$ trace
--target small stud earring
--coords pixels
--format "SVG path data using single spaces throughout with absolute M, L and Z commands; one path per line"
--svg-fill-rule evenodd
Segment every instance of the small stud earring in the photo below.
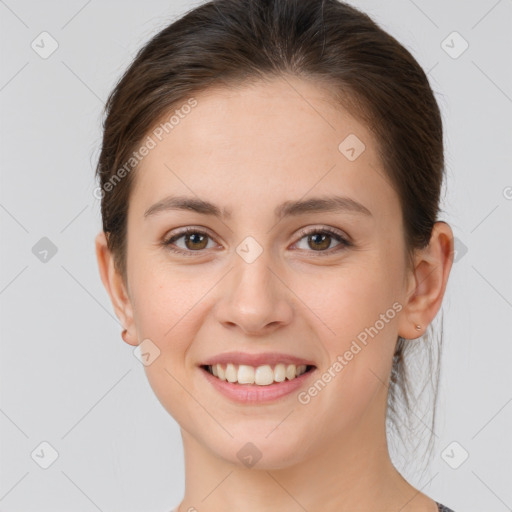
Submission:
M 421 326 L 420 325 L 417 325 L 415 326 L 416 330 L 419 330 L 417 331 L 421 330 Z

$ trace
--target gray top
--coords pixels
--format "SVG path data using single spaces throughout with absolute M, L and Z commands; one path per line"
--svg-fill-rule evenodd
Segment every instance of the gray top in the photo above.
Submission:
M 454 512 L 453 510 L 437 502 L 435 503 L 439 506 L 438 507 L 439 512 Z
M 455 512 L 451 509 L 450 509 L 442 504 L 436 502 L 439 512 Z M 177 512 L 178 508 L 178 504 L 177 506 L 173 508 L 171 512 Z

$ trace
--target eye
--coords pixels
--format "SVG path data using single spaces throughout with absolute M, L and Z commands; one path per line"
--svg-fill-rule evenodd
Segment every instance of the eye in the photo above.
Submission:
M 196 228 L 188 227 L 179 233 L 164 241 L 163 245 L 173 252 L 187 256 L 191 256 L 193 252 L 199 252 L 203 249 L 212 247 L 207 247 L 207 242 L 208 238 L 212 238 L 207 233 Z M 183 237 L 185 246 L 184 248 L 176 247 L 175 242 Z
M 335 230 L 328 228 L 311 228 L 306 230 L 302 230 L 300 234 L 302 236 L 298 243 L 307 237 L 306 245 L 314 250 L 310 252 L 328 253 L 326 254 L 317 254 L 320 255 L 329 255 L 352 245 L 347 239 Z M 333 239 L 339 242 L 335 249 L 327 251 L 331 245 Z M 304 247 L 299 247 L 300 251 L 304 249 Z
M 335 230 L 328 228 L 311 228 L 300 231 L 301 238 L 296 244 L 300 243 L 303 239 L 307 238 L 308 247 L 314 250 L 308 252 L 322 253 L 317 255 L 329 255 L 352 245 L 347 239 Z M 208 239 L 211 239 L 210 235 L 206 232 L 194 227 L 187 227 L 180 232 L 172 236 L 163 242 L 164 246 L 175 253 L 187 256 L 193 256 L 194 252 L 199 253 L 208 248 Z M 333 250 L 329 250 L 333 239 L 339 243 Z M 185 247 L 176 246 L 176 242 L 183 238 Z M 300 250 L 308 250 L 303 248 L 299 247 Z

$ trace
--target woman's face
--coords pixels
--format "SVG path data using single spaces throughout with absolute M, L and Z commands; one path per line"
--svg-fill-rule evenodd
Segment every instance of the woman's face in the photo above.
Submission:
M 371 131 L 333 103 L 324 88 L 290 77 L 237 89 L 211 89 L 195 96 L 197 105 L 181 115 L 172 130 L 149 133 L 156 145 L 140 163 L 131 194 L 127 225 L 127 284 L 133 323 L 126 325 L 133 344 L 144 341 L 148 380 L 161 403 L 180 425 L 185 437 L 210 455 L 241 465 L 250 464 L 243 454 L 255 455 L 260 468 L 288 467 L 353 440 L 371 443 L 384 436 L 385 402 L 394 346 L 403 320 L 400 311 L 411 290 L 406 270 L 403 225 L 398 197 L 385 175 Z M 301 377 L 299 386 L 288 380 L 271 385 L 279 395 L 279 385 L 294 388 L 280 397 L 270 398 L 268 385 L 229 384 L 251 390 L 246 400 L 221 393 L 201 365 L 230 352 L 265 356 L 253 366 L 276 365 L 284 354 L 311 363 L 317 368 Z M 212 203 L 218 212 L 171 207 L 169 197 Z M 188 227 L 194 231 L 165 246 L 165 242 Z M 304 202 L 306 207 L 291 208 L 282 216 L 283 206 Z M 325 200 L 331 208 L 314 207 L 317 199 Z M 257 400 L 254 390 L 264 393 Z

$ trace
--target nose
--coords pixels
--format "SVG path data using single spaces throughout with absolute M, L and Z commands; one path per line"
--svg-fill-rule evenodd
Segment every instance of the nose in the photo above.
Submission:
M 270 267 L 264 251 L 255 261 L 248 263 L 241 258 L 235 261 L 235 267 L 226 277 L 220 290 L 220 297 L 216 307 L 216 319 L 227 328 L 231 329 L 238 328 L 247 335 L 267 335 L 291 322 L 293 316 L 292 293 L 285 281 L 277 272 Z

